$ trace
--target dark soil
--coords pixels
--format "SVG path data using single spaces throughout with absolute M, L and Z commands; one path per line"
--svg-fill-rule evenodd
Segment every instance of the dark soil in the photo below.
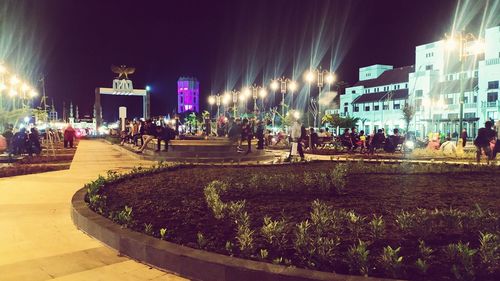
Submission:
M 54 156 L 51 150 L 48 154 L 44 147 L 40 155 L 26 156 L 10 165 L 5 167 L 0 167 L 0 178 L 14 176 L 47 172 L 69 169 L 78 145 L 78 140 L 75 143 L 75 148 L 64 148 L 62 144 L 63 143 L 55 145 Z
M 500 214 L 500 174 L 488 172 L 463 172 L 461 173 L 423 174 L 360 173 L 350 174 L 345 193 L 341 195 L 298 187 L 291 190 L 281 190 L 276 186 L 266 186 L 255 189 L 241 187 L 231 188 L 220 196 L 223 202 L 246 200 L 245 210 L 250 214 L 252 228 L 256 230 L 255 250 L 266 248 L 265 242 L 258 235 L 264 216 L 270 216 L 274 219 L 285 218 L 290 228 L 294 228 L 297 223 L 310 218 L 311 202 L 316 199 L 320 199 L 336 209 L 353 210 L 357 213 L 368 217 L 367 225 L 373 214 L 383 215 L 386 225 L 386 234 L 384 238 L 369 245 L 370 253 L 374 256 L 379 256 L 384 246 L 402 247 L 401 254 L 413 264 L 416 258 L 418 234 L 403 235 L 396 227 L 394 221 L 395 215 L 402 210 L 413 210 L 420 208 L 432 210 L 436 208 L 445 209 L 452 208 L 469 212 L 477 207 Z M 120 211 L 126 206 L 132 207 L 133 219 L 132 229 L 143 232 L 145 224 L 152 223 L 155 236 L 159 236 L 159 228 L 166 228 L 168 240 L 197 248 L 197 233 L 202 232 L 208 241 L 207 250 L 228 254 L 224 246 L 228 240 L 236 244 L 234 223 L 230 219 L 216 220 L 204 199 L 203 188 L 212 180 L 223 180 L 236 187 L 239 181 L 245 187 L 252 175 L 256 174 L 277 175 L 275 174 L 299 175 L 307 171 L 326 171 L 332 169 L 334 163 L 324 162 L 292 165 L 233 167 L 210 166 L 178 169 L 120 181 L 109 184 L 102 189 L 101 193 L 107 197 L 106 206 L 106 213 Z M 472 231 L 456 232 L 451 230 L 447 232 L 437 233 L 426 237 L 426 243 L 434 249 L 439 249 L 457 241 L 471 242 L 471 247 L 478 247 L 478 232 Z M 434 280 L 453 280 L 445 263 L 437 260 L 429 271 Z M 302 267 L 312 267 L 295 259 L 289 249 L 278 253 L 270 252 L 271 259 L 280 256 L 291 259 L 293 264 Z M 328 266 L 315 269 L 348 273 L 345 260 L 341 259 L 335 262 L 334 268 Z M 341 248 L 345 250 L 356 241 L 349 233 L 343 231 Z M 406 266 L 405 278 L 418 279 L 411 266 Z M 481 276 L 481 280 L 499 280 L 500 276 Z M 381 270 L 373 266 L 371 275 L 382 276 Z M 367 231 L 361 233 L 361 239 L 369 241 Z M 370 260 L 375 264 L 376 258 Z

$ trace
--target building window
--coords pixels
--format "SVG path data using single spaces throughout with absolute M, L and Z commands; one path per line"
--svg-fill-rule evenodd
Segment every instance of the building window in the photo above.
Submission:
M 353 111 L 355 112 L 359 112 L 359 106 L 357 105 L 355 105 Z
M 415 96 L 418 97 L 422 97 L 423 95 L 423 90 L 416 90 L 415 92 Z
M 377 104 L 378 105 L 374 105 L 374 111 L 378 111 L 379 109 L 379 105 Z
M 370 106 L 368 105 L 369 106 L 365 106 L 365 111 L 370 111 Z
M 408 88 L 408 83 L 405 83 L 405 88 Z
M 487 119 L 492 120 L 497 120 L 497 111 L 488 111 L 487 114 Z
M 433 65 L 426 65 L 426 70 L 432 70 L 433 69 Z
M 496 102 L 498 99 L 498 92 L 491 92 L 487 93 L 487 102 Z
M 401 106 L 399 102 L 394 102 L 393 107 L 393 109 L 400 109 L 400 105 Z
M 499 81 L 489 81 L 488 84 L 488 89 L 498 89 L 499 87 Z
M 472 113 L 464 113 L 464 119 L 471 119 L 475 118 L 475 114 L 474 112 Z
M 346 107 L 348 106 L 344 107 L 344 113 L 347 113 L 348 111 L 348 107 Z
M 351 93 L 354 94 L 357 92 L 354 90 L 353 89 Z
M 389 108 L 389 103 L 388 102 L 384 102 L 383 105 L 383 110 L 388 110 Z
M 447 94 L 446 96 L 445 103 L 448 104 L 453 104 L 453 94 Z

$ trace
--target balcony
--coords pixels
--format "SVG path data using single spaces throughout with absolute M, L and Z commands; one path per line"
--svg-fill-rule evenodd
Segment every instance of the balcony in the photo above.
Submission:
M 482 108 L 497 108 L 500 104 L 498 100 L 497 101 L 489 102 L 482 102 Z
M 493 65 L 500 64 L 500 58 L 492 58 L 494 59 L 490 59 L 486 60 L 486 65 Z
M 477 108 L 478 104 L 477 106 L 477 103 L 465 103 L 464 106 L 465 109 L 473 109 Z

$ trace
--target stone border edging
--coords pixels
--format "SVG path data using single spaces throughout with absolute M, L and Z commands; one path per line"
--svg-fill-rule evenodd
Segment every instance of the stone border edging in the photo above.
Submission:
M 387 281 L 394 279 L 389 279 L 344 275 L 290 267 L 232 257 L 191 248 L 165 241 L 137 232 L 124 228 L 108 219 L 92 211 L 85 202 L 86 189 L 82 188 L 75 193 L 72 199 L 71 217 L 77 228 L 121 253 L 127 256 L 142 262 L 193 280 L 208 281 L 252 281 L 256 280 L 267 281 Z

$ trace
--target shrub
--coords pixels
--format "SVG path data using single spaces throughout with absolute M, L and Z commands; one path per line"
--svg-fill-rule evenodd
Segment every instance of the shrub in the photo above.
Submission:
M 286 242 L 286 233 L 285 231 L 286 223 L 284 219 L 278 220 L 272 220 L 270 217 L 266 216 L 264 218 L 264 223 L 261 229 L 261 233 L 264 238 L 269 245 L 277 248 L 282 249 Z
M 415 224 L 415 214 L 407 211 L 401 211 L 400 213 L 396 214 L 396 218 L 395 222 L 397 226 L 402 232 L 407 234 L 407 233 L 411 232 L 411 231 Z
M 400 250 L 401 248 L 399 247 L 395 249 L 394 250 L 391 246 L 388 246 L 384 247 L 382 255 L 380 257 L 380 262 L 382 267 L 388 274 L 394 278 L 398 278 L 401 274 L 401 270 L 403 262 L 403 257 L 399 255 Z
M 161 240 L 165 240 L 167 232 L 167 229 L 165 228 L 161 228 L 159 232 Z
M 380 239 L 384 236 L 385 232 L 385 223 L 383 219 L 382 215 L 378 216 L 374 214 L 372 219 L 369 224 L 370 224 L 370 232 L 371 236 L 374 241 Z
M 199 232 L 197 234 L 197 243 L 199 248 L 201 249 L 205 249 L 208 244 L 208 242 L 204 236 L 203 233 Z
M 223 191 L 227 190 L 228 186 L 225 182 L 215 180 L 209 183 L 204 189 L 205 200 L 206 200 L 208 206 L 212 211 L 216 219 L 220 219 L 224 218 L 224 213 L 226 209 L 226 204 L 221 201 L 219 193 Z
M 295 249 L 299 255 L 300 259 L 307 260 L 309 256 L 310 256 L 314 253 L 314 249 L 312 249 L 311 244 L 312 240 L 310 236 L 309 230 L 311 226 L 311 225 L 308 220 L 305 220 L 296 225 L 296 228 L 294 244 Z
M 148 235 L 153 235 L 153 225 L 150 223 L 146 224 L 144 224 L 144 233 Z
M 132 207 L 125 206 L 123 210 L 118 213 L 116 219 L 118 223 L 125 227 L 129 226 L 132 220 Z
M 366 217 L 360 216 L 362 215 L 358 215 L 353 211 L 352 210 L 346 213 L 347 224 L 347 227 L 355 239 L 358 239 L 362 230 L 364 221 L 366 220 Z
M 451 272 L 457 280 L 470 280 L 474 279 L 475 275 L 474 266 L 474 257 L 478 250 L 469 248 L 469 243 L 458 242 L 457 244 L 449 244 L 445 251 L 446 256 L 447 256 L 451 263 Z
M 487 272 L 492 273 L 500 269 L 500 242 L 499 238 L 497 234 L 488 233 L 484 233 L 480 232 L 480 241 L 479 254 L 482 266 L 486 269 Z
M 364 276 L 368 276 L 369 271 L 368 258 L 370 252 L 367 248 L 367 244 L 361 240 L 358 240 L 358 244 L 356 244 L 350 247 L 347 253 L 347 257 L 349 269 L 350 272 L 354 274 L 360 274 Z
M 331 170 L 330 175 L 332 184 L 335 189 L 336 194 L 340 194 L 339 195 L 343 193 L 347 184 L 347 165 L 345 164 L 337 164 L 334 169 Z
M 236 221 L 237 228 L 237 232 L 236 239 L 239 245 L 239 248 L 242 253 L 249 254 L 253 249 L 254 245 L 253 241 L 253 237 L 254 231 L 250 229 L 250 224 L 249 217 L 247 212 L 244 212 L 241 216 L 239 220 Z
M 334 225 L 335 221 L 332 216 L 336 214 L 332 207 L 317 199 L 312 202 L 312 209 L 310 213 L 311 220 L 311 224 L 314 228 L 315 234 L 320 237 L 324 232 L 328 232 L 330 230 L 334 231 L 336 229 L 336 225 Z

